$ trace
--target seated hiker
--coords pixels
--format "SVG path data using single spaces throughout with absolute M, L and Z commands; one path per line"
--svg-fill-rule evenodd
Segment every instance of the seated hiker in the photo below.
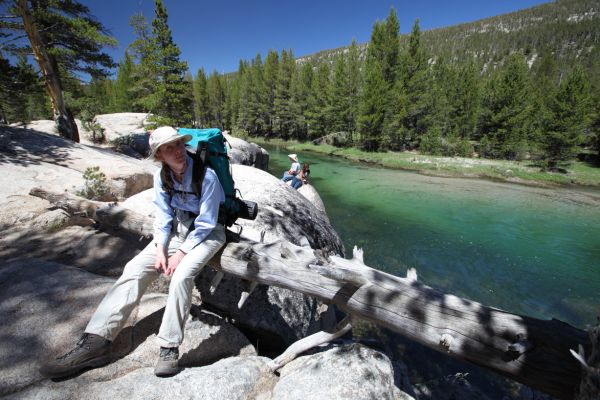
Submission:
M 309 165 L 308 163 L 304 163 L 302 167 L 302 169 L 299 174 L 292 179 L 292 181 L 291 185 L 294 189 L 298 189 L 304 184 L 308 184 L 308 178 L 310 174 L 310 170 Z
M 285 182 L 292 180 L 295 176 L 299 174 L 301 169 L 300 164 L 298 160 L 298 158 L 296 154 L 289 154 L 288 157 L 293 161 L 289 170 L 284 172 L 284 174 L 281 180 Z
M 96 367 L 109 362 L 112 341 L 116 338 L 134 308 L 151 282 L 158 278 L 161 273 L 171 277 L 165 310 L 157 337 L 160 348 L 158 360 L 154 371 L 157 376 L 169 376 L 178 373 L 178 348 L 184 338 L 184 326 L 190 310 L 194 278 L 225 242 L 225 228 L 218 220 L 219 207 L 225 200 L 223 189 L 213 169 L 207 168 L 202 185 L 201 198 L 195 195 L 192 188 L 192 177 L 193 159 L 187 155 L 184 143 L 191 139 L 191 135 L 180 135 L 173 127 L 160 127 L 151 134 L 149 142 L 151 151 L 150 157 L 162 162 L 162 168 L 154 174 L 154 202 L 156 209 L 154 228 L 154 240 L 126 265 L 122 274 L 103 299 L 88 324 L 83 335 L 73 350 L 41 367 L 40 372 L 47 377 L 62 377 L 71 375 L 87 367 Z

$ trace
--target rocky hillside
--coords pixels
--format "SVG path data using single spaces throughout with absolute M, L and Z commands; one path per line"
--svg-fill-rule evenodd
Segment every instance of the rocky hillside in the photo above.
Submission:
M 462 62 L 472 59 L 478 60 L 484 68 L 491 68 L 513 52 L 522 52 L 527 56 L 531 66 L 543 54 L 552 54 L 560 69 L 581 62 L 596 79 L 600 79 L 600 71 L 597 67 L 600 62 L 600 3 L 596 0 L 558 0 L 553 2 L 514 12 L 463 24 L 422 32 L 422 42 L 428 55 L 432 58 L 442 57 L 446 59 Z M 346 48 L 338 48 L 320 52 L 300 58 L 299 63 L 310 60 L 321 61 L 331 61 Z M 402 35 L 400 43 L 404 46 L 408 45 L 408 35 Z M 360 44 L 360 53 L 364 58 L 367 44 Z M 401 30 L 406 31 L 409 27 L 403 26 Z

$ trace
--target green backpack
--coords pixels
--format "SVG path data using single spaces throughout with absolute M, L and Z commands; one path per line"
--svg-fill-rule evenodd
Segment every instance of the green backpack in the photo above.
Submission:
M 188 154 L 194 161 L 194 168 L 192 172 L 192 187 L 195 194 L 200 197 L 207 165 L 211 167 L 216 173 L 225 193 L 225 203 L 221 205 L 219 212 L 219 222 L 228 227 L 234 224 L 238 218 L 253 220 L 257 217 L 258 208 L 257 203 L 241 199 L 237 195 L 240 191 L 235 189 L 235 184 L 232 176 L 230 162 L 227 154 L 226 139 L 218 128 L 201 129 L 178 128 L 178 133 L 182 135 L 191 135 L 192 139 L 186 143 Z

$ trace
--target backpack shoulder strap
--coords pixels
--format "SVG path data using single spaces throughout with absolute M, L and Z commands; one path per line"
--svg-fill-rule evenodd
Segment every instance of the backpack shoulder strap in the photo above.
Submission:
M 202 186 L 206 171 L 207 163 L 206 161 L 208 148 L 208 143 L 204 142 L 199 142 L 196 151 L 192 156 L 194 163 L 192 174 L 192 187 L 193 191 L 198 197 L 200 200 L 201 196 Z

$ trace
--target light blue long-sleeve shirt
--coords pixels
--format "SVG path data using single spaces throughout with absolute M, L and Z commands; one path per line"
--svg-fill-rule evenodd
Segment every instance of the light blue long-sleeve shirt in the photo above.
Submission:
M 194 221 L 194 228 L 188 235 L 186 239 L 179 249 L 186 254 L 205 239 L 215 227 L 218 221 L 219 207 L 225 200 L 224 191 L 215 172 L 211 168 L 207 167 L 201 191 L 201 200 L 193 193 L 192 182 L 192 176 L 193 160 L 188 155 L 187 164 L 182 183 L 172 180 L 175 192 L 171 196 L 164 190 L 159 169 L 154 175 L 154 203 L 156 207 L 156 213 L 154 223 L 154 241 L 158 244 L 167 245 L 169 237 L 172 231 L 172 225 L 177 209 L 190 212 L 198 215 Z M 190 192 L 188 193 L 177 193 L 179 192 Z

